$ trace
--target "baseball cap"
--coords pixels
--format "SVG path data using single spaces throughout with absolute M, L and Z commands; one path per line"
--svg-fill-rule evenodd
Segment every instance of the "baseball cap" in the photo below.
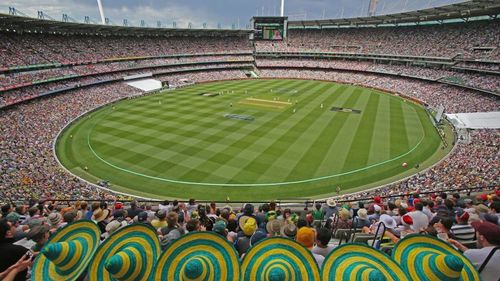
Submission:
M 490 222 L 485 222 L 477 221 L 471 223 L 472 226 L 479 234 L 484 236 L 488 242 L 492 244 L 499 245 L 500 243 L 500 227 Z

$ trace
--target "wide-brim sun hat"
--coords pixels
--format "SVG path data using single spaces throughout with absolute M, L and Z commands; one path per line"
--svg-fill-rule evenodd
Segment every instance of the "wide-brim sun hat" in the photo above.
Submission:
M 86 269 L 99 245 L 101 233 L 98 226 L 93 222 L 89 220 L 81 220 L 76 222 L 71 223 L 60 229 L 52 236 L 49 239 L 35 259 L 32 269 L 31 280 L 76 280 Z
M 199 280 L 214 281 L 219 280 L 236 281 L 240 281 L 240 268 L 239 257 L 233 245 L 220 235 L 212 232 L 193 232 L 179 238 L 170 244 L 169 244 L 161 255 L 154 269 L 154 280 L 167 280 L 171 281 L 190 280 Z
M 276 220 L 269 221 L 266 225 L 266 230 L 268 234 L 275 235 L 280 235 L 282 226 L 283 226 L 284 222 L 282 220 L 274 219 Z
M 110 212 L 110 210 L 108 209 L 99 209 L 95 210 L 92 216 L 92 220 L 99 222 L 104 220 L 109 216 Z
M 365 244 L 355 243 L 349 243 L 337 247 L 325 257 L 321 271 L 321 280 L 355 280 L 359 281 L 364 280 L 388 280 L 398 281 L 411 280 L 399 265 L 387 255 Z
M 290 239 L 279 237 L 271 237 L 260 241 L 249 249 L 244 257 L 241 265 L 242 281 L 265 281 L 278 280 L 282 281 L 295 280 L 310 281 L 321 280 L 318 265 L 310 250 L 304 247 L 295 241 Z
M 384 223 L 384 224 L 387 228 L 394 229 L 396 226 L 397 228 L 397 224 L 393 217 L 390 216 L 386 214 L 382 214 L 379 219 L 379 221 Z
M 396 243 L 392 253 L 392 257 L 410 277 L 414 280 L 481 280 L 479 273 L 471 262 L 460 252 L 448 244 L 430 235 L 423 235 L 413 234 L 407 236 Z
M 334 198 L 328 198 L 326 201 L 327 206 L 332 207 L 336 207 L 337 204 Z
M 159 240 L 155 230 L 150 226 L 143 224 L 132 224 L 119 229 L 108 237 L 99 247 L 96 252 L 88 269 L 88 281 L 99 280 L 149 280 L 155 264 L 161 252 Z
M 243 216 L 240 216 L 238 220 L 238 224 L 241 231 L 244 227 L 245 223 L 249 218 L 253 218 L 253 217 L 245 215 L 241 215 Z

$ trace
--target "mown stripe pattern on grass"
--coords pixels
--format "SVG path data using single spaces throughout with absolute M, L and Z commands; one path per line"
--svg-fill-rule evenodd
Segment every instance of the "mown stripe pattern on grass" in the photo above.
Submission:
M 203 198 L 208 196 L 223 197 L 225 193 L 238 195 L 238 191 L 206 186 L 199 189 L 193 186 L 164 182 L 149 178 L 140 178 L 112 168 L 98 160 L 84 144 L 87 138 L 97 155 L 116 166 L 153 177 L 175 180 L 222 184 L 261 184 L 287 182 L 329 176 L 377 164 L 398 156 L 410 150 L 427 134 L 432 137 L 426 140 L 428 152 L 423 156 L 408 155 L 408 159 L 419 161 L 431 154 L 439 144 L 428 124 L 424 124 L 420 108 L 399 98 L 365 88 L 326 82 L 294 80 L 246 80 L 218 83 L 209 83 L 165 93 L 122 102 L 96 112 L 70 129 L 77 138 L 68 140 L 63 150 L 62 161 L 71 163 L 68 167 L 80 171 L 85 166 L 91 166 L 90 174 L 102 179 L 107 179 L 123 187 L 158 194 L 177 195 L 184 191 L 198 191 L 196 198 Z M 317 192 L 326 193 L 329 187 L 340 183 L 347 188 L 369 182 L 375 178 L 393 175 L 402 172 L 399 161 L 356 174 L 308 184 L 306 194 Z M 277 99 L 293 104 L 284 110 L 276 110 L 239 105 L 238 102 L 248 98 L 273 100 Z M 225 113 L 254 116 L 255 121 L 251 122 L 224 118 Z M 333 106 L 357 109 L 361 110 L 361 114 L 330 111 Z M 248 188 L 241 193 L 251 197 L 264 192 Z M 203 92 L 223 92 L 221 96 L 213 97 L 199 96 Z M 297 93 L 281 93 L 270 89 L 293 88 Z M 300 186 L 287 186 L 297 195 L 301 194 Z M 280 189 L 271 187 L 270 194 L 276 194 Z

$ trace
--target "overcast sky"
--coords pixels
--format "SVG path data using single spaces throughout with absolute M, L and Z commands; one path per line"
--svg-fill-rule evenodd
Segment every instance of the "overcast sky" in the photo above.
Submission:
M 131 25 L 140 25 L 142 18 L 150 26 L 156 26 L 158 20 L 164 26 L 171 27 L 173 22 L 177 22 L 177 27 L 187 27 L 188 23 L 192 23 L 193 28 L 200 27 L 205 23 L 210 27 L 215 28 L 219 24 L 223 27 L 230 28 L 234 23 L 244 29 L 253 15 L 279 15 L 280 0 L 129 0 L 102 0 L 105 16 L 111 19 L 113 24 L 122 25 L 123 19 L 127 19 Z M 0 13 L 8 13 L 8 7 L 14 7 L 28 16 L 36 17 L 39 10 L 40 10 L 57 20 L 61 20 L 63 12 L 81 23 L 86 15 L 96 22 L 100 22 L 100 18 L 96 0 L 0 0 Z M 369 0 L 285 0 L 285 14 L 292 20 L 332 18 L 366 16 L 368 8 Z M 445 5 L 460 2 L 464 0 L 379 0 L 376 13 L 383 14 L 413 10 Z

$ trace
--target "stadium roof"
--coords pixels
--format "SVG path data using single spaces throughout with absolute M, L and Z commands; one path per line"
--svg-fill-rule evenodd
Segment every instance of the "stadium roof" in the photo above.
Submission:
M 180 36 L 184 35 L 197 36 L 219 36 L 242 35 L 249 34 L 253 30 L 229 29 L 207 29 L 167 28 L 126 26 L 108 25 L 92 24 L 72 22 L 66 22 L 13 15 L 3 14 L 0 13 L 0 30 L 6 30 L 20 32 L 43 32 L 69 34 L 88 34 L 111 35 L 134 35 L 139 36 L 143 35 L 154 36 Z
M 409 23 L 436 22 L 441 23 L 446 20 L 455 19 L 459 19 L 467 22 L 470 18 L 487 16 L 491 18 L 496 18 L 500 13 L 500 1 L 496 0 L 473 0 L 455 4 L 414 11 L 392 14 L 376 16 L 352 18 L 340 19 L 318 20 L 298 21 L 288 21 L 289 28 L 317 28 L 340 27 L 368 26 L 391 25 L 396 25 Z

